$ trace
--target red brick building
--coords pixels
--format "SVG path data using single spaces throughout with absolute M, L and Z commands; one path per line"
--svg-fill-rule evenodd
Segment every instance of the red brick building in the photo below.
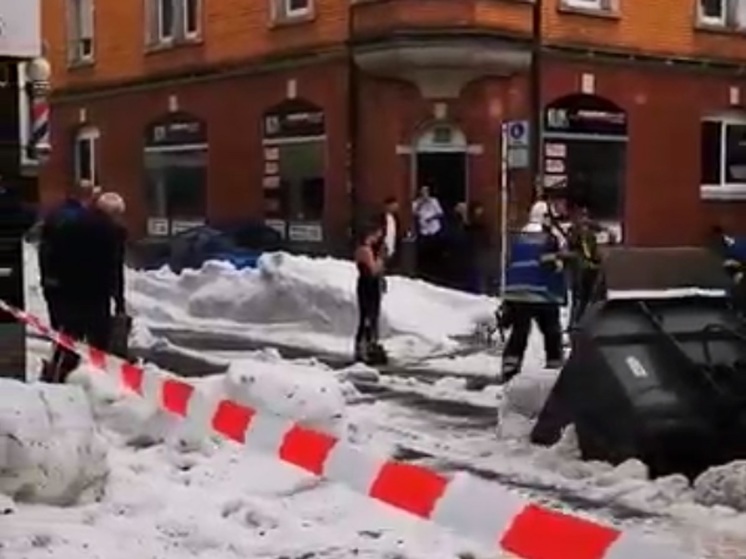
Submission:
M 52 202 L 76 179 L 90 178 L 127 196 L 133 233 L 159 234 L 207 218 L 257 217 L 269 220 L 295 240 L 343 240 L 354 208 L 371 207 L 390 194 L 408 203 L 419 184 L 431 184 L 446 206 L 465 198 L 485 203 L 496 224 L 499 210 L 501 123 L 528 118 L 531 5 L 523 0 L 141 0 L 114 3 L 101 0 L 45 0 L 44 30 L 54 71 L 53 155 L 43 174 L 42 197 Z M 737 0 L 544 0 L 542 95 L 544 103 L 546 186 L 564 185 L 570 197 L 589 205 L 598 217 L 621 226 L 625 242 L 636 244 L 677 244 L 698 242 L 715 220 L 746 233 L 746 81 L 746 43 Z M 511 214 L 524 207 L 531 195 L 523 170 L 512 175 Z

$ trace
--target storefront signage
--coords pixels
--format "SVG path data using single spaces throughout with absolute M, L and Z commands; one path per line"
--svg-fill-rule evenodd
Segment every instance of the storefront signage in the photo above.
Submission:
M 577 94 L 564 97 L 548 105 L 545 111 L 545 131 L 549 134 L 555 133 L 615 136 L 627 136 L 627 117 L 625 111 L 609 100 L 592 95 Z
M 153 147 L 187 145 L 198 145 L 207 143 L 207 134 L 205 122 L 193 116 L 186 113 L 173 113 L 160 120 L 154 122 L 149 125 L 146 130 L 146 147 Z
M 289 226 L 288 236 L 291 241 L 302 242 L 321 242 L 323 239 L 323 232 L 322 225 L 317 222 L 312 223 L 308 222 L 291 222 Z
M 322 109 L 306 101 L 299 99 L 291 99 L 283 102 L 265 112 L 263 118 L 263 136 L 265 140 L 321 136 L 325 135 L 325 117 Z

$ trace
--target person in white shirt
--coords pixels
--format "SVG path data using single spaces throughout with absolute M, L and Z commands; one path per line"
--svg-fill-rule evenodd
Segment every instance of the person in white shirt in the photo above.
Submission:
M 399 205 L 395 197 L 388 197 L 384 202 L 383 224 L 384 230 L 384 241 L 385 259 L 389 268 L 393 266 L 398 258 L 399 240 L 400 242 L 399 231 L 399 217 L 398 219 Z
M 442 255 L 441 236 L 444 213 L 440 203 L 431 193 L 429 185 L 421 186 L 419 197 L 413 202 L 413 215 L 416 223 L 417 241 L 417 260 L 418 270 L 424 279 L 431 281 L 436 281 L 440 273 L 440 262 Z

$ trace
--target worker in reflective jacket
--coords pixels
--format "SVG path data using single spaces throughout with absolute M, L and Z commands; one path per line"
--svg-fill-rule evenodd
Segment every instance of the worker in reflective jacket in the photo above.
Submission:
M 547 369 L 561 368 L 563 362 L 562 343 L 562 328 L 560 322 L 560 308 L 567 303 L 566 275 L 564 269 L 564 261 L 567 255 L 563 240 L 553 229 L 550 219 L 549 208 L 546 202 L 540 201 L 533 204 L 528 222 L 521 231 L 513 234 L 509 244 L 510 251 L 503 302 L 506 314 L 507 324 L 511 329 L 503 354 L 501 382 L 507 382 L 520 372 L 532 325 L 535 320 L 543 337 Z

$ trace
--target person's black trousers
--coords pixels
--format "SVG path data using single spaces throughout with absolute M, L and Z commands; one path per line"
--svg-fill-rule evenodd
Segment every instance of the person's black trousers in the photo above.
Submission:
M 109 350 L 112 328 L 112 314 L 109 300 L 89 300 L 75 301 L 58 297 L 53 297 L 52 303 L 48 300 L 50 308 L 50 320 L 54 329 L 58 330 L 76 341 L 82 341 L 94 347 L 105 351 Z M 58 345 L 55 350 L 50 364 L 43 379 L 48 382 L 65 382 L 67 377 L 80 363 L 80 357 L 72 351 Z
M 364 284 L 358 283 L 357 290 L 357 299 L 359 315 L 358 326 L 355 338 L 356 354 L 359 348 L 365 347 L 378 342 L 379 336 L 379 323 L 383 286 L 369 283 Z
M 562 330 L 560 320 L 560 305 L 548 303 L 507 302 L 506 306 L 511 320 L 511 330 L 503 354 L 503 380 L 508 381 L 520 372 L 525 352 L 527 348 L 532 323 L 536 322 L 543 336 L 546 361 L 546 365 L 550 367 L 560 366 L 562 361 Z
M 573 279 L 572 292 L 571 317 L 570 325 L 574 326 L 581 318 L 591 300 L 598 278 L 599 272 L 594 269 L 584 269 L 579 271 Z

